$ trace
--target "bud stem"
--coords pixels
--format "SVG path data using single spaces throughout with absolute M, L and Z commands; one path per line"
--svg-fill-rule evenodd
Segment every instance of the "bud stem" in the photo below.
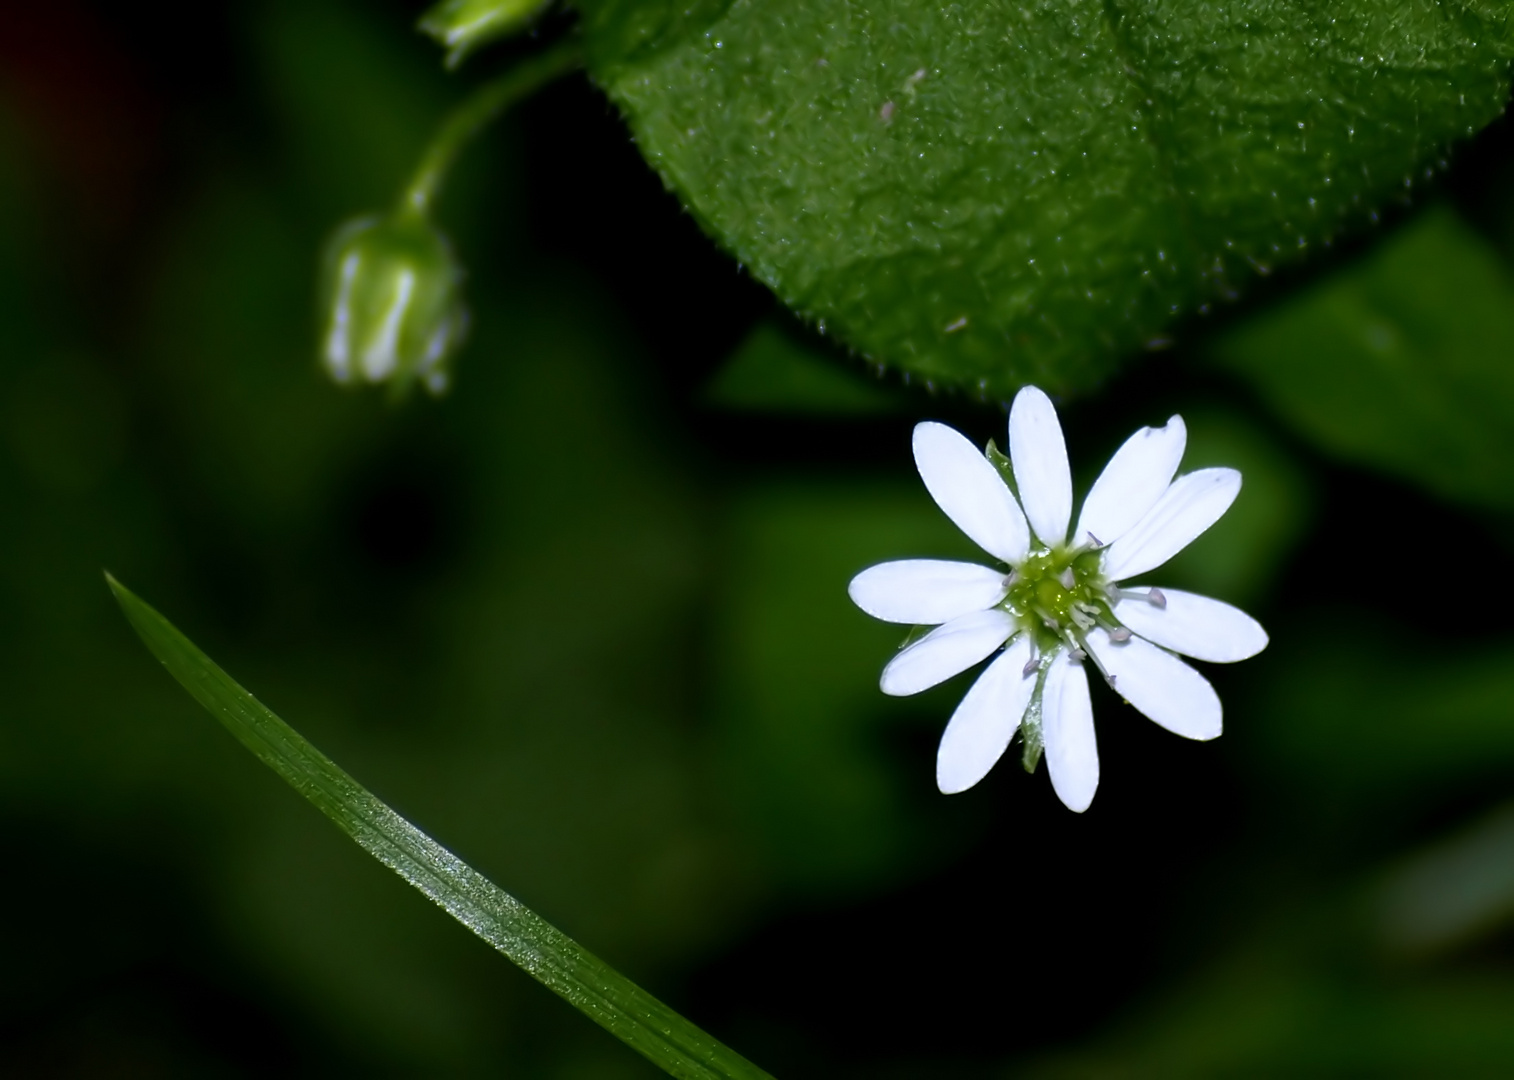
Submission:
M 505 73 L 479 87 L 449 114 L 426 150 L 401 199 L 400 213 L 427 215 L 461 150 L 512 105 L 582 64 L 582 51 L 577 38 L 569 37 L 543 52 L 524 60 Z

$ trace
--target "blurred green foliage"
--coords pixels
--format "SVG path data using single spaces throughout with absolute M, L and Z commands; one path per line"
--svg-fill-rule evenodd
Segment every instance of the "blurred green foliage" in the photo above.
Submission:
M 705 401 L 719 409 L 813 416 L 823 418 L 900 414 L 909 411 L 909 398 L 877 380 L 871 385 L 843 368 L 820 344 L 794 324 L 774 320 L 758 324 L 705 386 Z
M 1514 504 L 1514 274 L 1492 246 L 1446 206 L 1433 207 L 1368 255 L 1302 294 L 1245 323 L 1215 346 L 1216 358 L 1256 386 L 1273 407 L 1323 449 L 1418 483 L 1446 498 L 1508 513 Z
M 1246 666 L 1210 670 L 1227 707 L 1226 737 L 1205 746 L 1174 740 L 1103 692 L 1095 707 L 1107 780 L 1088 816 L 1066 815 L 1044 781 L 1007 769 L 951 800 L 934 792 L 931 756 L 963 681 L 908 701 L 884 699 L 875 680 L 898 636 L 848 605 L 846 579 L 878 558 L 972 556 L 912 474 L 908 429 L 924 416 L 1003 440 L 1002 412 L 839 364 L 801 337 L 763 332 L 766 297 L 714 255 L 583 82 L 556 88 L 501 125 L 466 161 L 439 214 L 468 266 L 477 326 L 449 398 L 401 409 L 329 386 L 315 367 L 314 267 L 329 226 L 391 199 L 456 90 L 401 6 L 280 0 L 224 9 L 194 55 L 104 9 L 63 4 L 17 30 L 41 62 L 0 64 L 0 631 L 0 813 L 13 850 L 0 981 L 2 1071 L 22 1075 L 405 1073 L 593 1078 L 650 1075 L 651 1070 L 491 953 L 338 835 L 203 716 L 140 650 L 99 582 L 102 566 L 123 575 L 377 794 L 607 960 L 778 1076 L 1499 1075 L 1507 1071 L 1514 965 L 1504 858 L 1514 732 L 1506 448 L 1509 428 L 1507 194 L 1478 186 L 1514 161 L 1507 121 L 1484 133 L 1429 206 L 1218 323 L 1180 323 L 1177 348 L 1133 366 L 1100 396 L 1063 408 L 1081 489 L 1129 431 L 1181 411 L 1193 430 L 1188 465 L 1238 464 L 1246 484 L 1231 515 L 1171 566 L 1171 581 L 1247 605 L 1274 643 Z

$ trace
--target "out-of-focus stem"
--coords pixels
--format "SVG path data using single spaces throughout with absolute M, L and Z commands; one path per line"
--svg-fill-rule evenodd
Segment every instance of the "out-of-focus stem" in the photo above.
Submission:
M 399 212 L 424 215 L 429 211 L 459 154 L 478 134 L 511 106 L 556 79 L 582 65 L 582 51 L 577 39 L 570 37 L 539 54 L 524 60 L 507 72 L 481 86 L 451 112 L 425 152 L 401 199 Z

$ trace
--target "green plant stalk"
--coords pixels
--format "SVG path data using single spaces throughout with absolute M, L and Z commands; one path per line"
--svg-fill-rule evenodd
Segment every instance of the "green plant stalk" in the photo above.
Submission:
M 569 37 L 543 52 L 525 60 L 498 77 L 482 85 L 450 113 L 427 148 L 401 199 L 400 212 L 425 215 L 429 211 L 460 152 L 486 127 L 512 105 L 583 64 L 582 49 L 576 37 Z
M 694 1080 L 772 1078 L 617 972 L 484 877 L 387 806 L 244 689 L 155 610 L 106 573 L 106 580 L 133 628 L 175 679 L 240 741 L 366 850 L 521 968 L 672 1076 Z

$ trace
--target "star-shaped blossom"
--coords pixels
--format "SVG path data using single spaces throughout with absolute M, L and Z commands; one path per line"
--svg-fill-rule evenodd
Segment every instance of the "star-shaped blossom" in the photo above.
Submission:
M 1072 484 L 1063 435 L 1054 407 L 1042 390 L 1026 386 L 1010 409 L 1008 459 L 991 444 L 986 454 L 943 423 L 923 422 L 914 429 L 913 450 L 919 472 L 935 502 L 968 537 L 999 562 L 999 566 L 921 559 L 888 562 L 866 569 L 852 580 L 848 594 L 863 611 L 884 621 L 936 628 L 902 649 L 884 669 L 880 688 L 889 695 L 917 694 L 995 655 L 960 702 L 944 731 L 937 757 L 937 784 L 945 794 L 967 790 L 983 778 L 1020 733 L 1026 769 L 1033 770 L 1043 749 L 1054 789 L 1068 808 L 1080 812 L 1090 806 L 1100 775 L 1086 667 L 1089 661 L 1128 703 L 1166 729 L 1191 739 L 1210 740 L 1222 732 L 1222 706 L 1210 683 L 1178 656 L 1221 663 L 1243 660 L 1264 649 L 1268 636 L 1256 621 L 1230 604 L 1179 590 L 1123 584 L 1164 564 L 1222 517 L 1240 491 L 1241 475 L 1232 468 L 1207 468 L 1175 477 L 1186 444 L 1186 428 L 1178 415 L 1161 428 L 1141 428 L 1116 452 L 1090 491 L 1071 535 Z

